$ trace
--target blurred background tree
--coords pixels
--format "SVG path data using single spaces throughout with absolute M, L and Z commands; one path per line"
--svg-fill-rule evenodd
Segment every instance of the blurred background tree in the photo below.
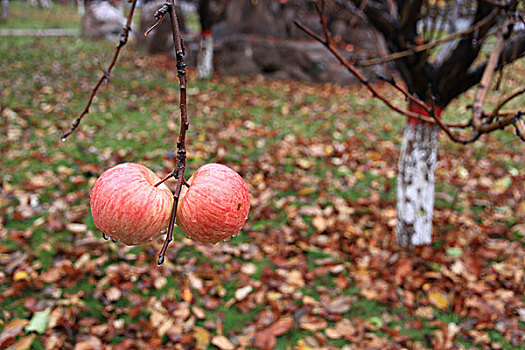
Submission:
M 392 79 L 384 79 L 406 95 L 409 102 L 408 112 L 434 118 L 431 123 L 409 117 L 405 131 L 399 163 L 399 172 L 397 180 L 397 240 L 402 246 L 429 244 L 432 236 L 435 176 L 437 162 L 438 132 L 441 127 L 453 141 L 465 144 L 476 141 L 483 134 L 513 124 L 518 135 L 523 139 L 523 124 L 520 111 L 510 111 L 511 116 L 502 117 L 498 114 L 503 104 L 508 102 L 503 95 L 501 104 L 491 113 L 483 112 L 483 105 L 495 73 L 522 56 L 525 51 L 525 35 L 522 9 L 519 1 L 512 0 L 500 2 L 485 1 L 372 1 L 341 1 L 336 2 L 376 28 L 384 36 L 390 55 L 358 61 L 356 66 L 361 67 L 384 63 L 390 63 L 407 87 L 408 93 Z M 446 124 L 440 121 L 442 112 L 450 102 L 478 83 L 477 92 L 471 107 L 473 111 L 471 119 L 462 124 L 462 116 L 456 116 L 455 121 L 463 128 L 473 127 L 472 136 L 455 136 Z M 329 29 L 324 26 L 324 38 L 316 37 L 337 54 L 329 36 Z M 509 95 L 510 100 L 523 93 L 523 88 Z M 351 72 L 358 75 L 354 67 L 348 61 L 344 62 Z M 483 52 L 492 52 L 489 58 L 484 57 Z M 362 83 L 369 87 L 368 82 L 361 78 Z M 444 44 L 439 51 L 439 44 Z

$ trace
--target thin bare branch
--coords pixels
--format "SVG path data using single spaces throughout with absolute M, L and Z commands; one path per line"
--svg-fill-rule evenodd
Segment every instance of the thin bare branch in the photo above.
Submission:
M 374 65 L 387 63 L 387 62 L 400 59 L 405 57 L 410 56 L 423 51 L 429 50 L 437 46 L 447 42 L 453 40 L 471 33 L 483 26 L 494 18 L 497 14 L 497 12 L 493 12 L 481 20 L 476 24 L 468 29 L 464 31 L 455 33 L 440 39 L 420 45 L 418 45 L 410 49 L 393 53 L 389 55 L 361 61 L 355 64 L 358 67 L 366 67 Z
M 158 257 L 158 266 L 162 265 L 164 261 L 166 252 L 169 244 L 172 240 L 176 216 L 176 211 L 182 188 L 183 185 L 189 186 L 184 178 L 184 174 L 186 165 L 186 149 L 185 144 L 186 132 L 189 127 L 189 123 L 187 115 L 186 100 L 186 65 L 184 61 L 185 51 L 184 51 L 182 35 L 181 34 L 173 0 L 167 0 L 165 4 L 156 13 L 155 17 L 158 18 L 167 12 L 170 16 L 173 39 L 177 63 L 176 64 L 179 81 L 180 95 L 179 103 L 180 111 L 180 130 L 177 145 L 177 159 L 175 167 L 168 178 L 173 176 L 178 180 L 174 194 L 174 200 L 170 218 L 167 236 Z
M 163 16 L 161 17 L 160 17 L 154 25 L 152 25 L 149 29 L 148 28 L 144 34 L 144 36 L 147 36 L 150 32 L 161 24 L 164 18 L 164 16 Z
M 363 11 L 366 6 L 368 2 L 368 0 L 361 0 L 361 2 L 355 13 L 355 14 L 351 19 L 349 23 L 349 27 L 352 28 L 355 26 L 358 19 L 358 18 L 364 18 Z M 362 15 L 359 17 L 358 14 Z
M 523 119 L 523 113 L 520 111 L 515 117 L 515 119 L 514 124 L 517 136 L 523 141 L 525 141 L 525 123 Z
M 494 116 L 498 115 L 502 107 L 513 99 L 524 93 L 525 93 L 525 87 L 520 87 L 522 88 L 518 88 L 509 95 L 504 98 L 494 109 L 490 115 Z
M 315 5 L 318 15 L 323 31 L 326 44 L 331 44 L 331 36 L 330 36 L 323 12 L 324 6 L 324 0 L 321 7 L 316 1 Z
M 498 36 L 498 40 L 490 56 L 489 60 L 487 64 L 481 80 L 477 87 L 474 101 L 473 106 L 473 124 L 475 128 L 480 129 L 482 125 L 482 121 L 481 118 L 483 110 L 483 103 L 484 103 L 493 78 L 500 55 L 505 45 L 505 41 L 501 32 Z
M 388 83 L 394 88 L 402 93 L 412 103 L 417 105 L 424 110 L 433 120 L 447 135 L 450 139 L 456 142 L 464 144 L 475 141 L 480 135 L 479 133 L 475 133 L 476 137 L 464 138 L 455 135 L 452 131 L 450 126 L 442 121 L 436 114 L 436 110 L 437 110 L 434 97 L 432 96 L 430 85 L 428 95 L 432 97 L 432 104 L 430 105 L 418 98 L 414 95 L 410 93 L 403 87 L 395 82 L 394 78 L 387 78 L 383 76 L 378 74 L 377 76 L 382 80 Z
M 404 110 L 392 104 L 389 99 L 381 95 L 375 87 L 362 75 L 360 71 L 340 54 L 337 49 L 333 46 L 321 12 L 318 12 L 323 30 L 323 37 L 318 35 L 300 22 L 296 20 L 294 23 L 308 35 L 325 46 L 347 70 L 359 80 L 373 95 L 384 103 L 392 110 L 411 118 L 438 125 L 447 135 L 452 141 L 464 144 L 470 143 L 476 141 L 482 135 L 512 124 L 516 127 L 518 136 L 523 125 L 520 112 L 490 119 L 486 122 L 481 121 L 486 115 L 481 108 L 480 126 L 475 128 L 474 133 L 468 137 L 462 137 L 454 134 L 451 128 L 458 129 L 465 129 L 473 126 L 473 117 L 465 123 L 445 123 L 438 118 L 435 113 L 436 109 L 434 99 L 432 106 L 426 103 L 415 96 L 399 85 L 392 79 L 381 77 L 399 91 L 407 98 L 427 111 L 429 117 L 422 116 L 416 113 Z M 491 56 L 498 58 L 503 48 Z M 520 90 L 513 93 L 514 97 L 524 92 Z M 484 81 L 488 81 L 489 86 L 491 78 L 482 79 L 482 87 Z M 497 58 L 494 65 L 493 63 L 492 76 L 497 62 Z M 492 16 L 487 16 L 484 21 L 490 20 Z M 479 100 L 484 101 L 485 96 L 481 96 Z M 429 89 L 429 97 L 434 98 Z M 484 24 L 481 20 L 477 26 Z M 460 34 L 465 36 L 465 31 Z M 508 100 L 514 98 L 509 96 Z M 499 46 L 501 41 L 497 41 Z M 503 111 L 499 111 L 500 116 Z
M 335 47 L 331 43 L 327 42 L 322 38 L 316 34 L 310 29 L 298 21 L 296 20 L 293 22 L 302 30 L 314 39 L 318 41 L 328 48 L 328 49 L 345 68 L 352 74 L 371 92 L 373 96 L 378 98 L 384 103 L 391 109 L 403 115 L 431 123 L 436 123 L 432 118 L 424 117 L 416 113 L 410 112 L 402 109 L 392 104 L 389 99 L 381 95 L 378 91 L 349 61 L 342 57 Z
M 61 136 L 61 140 L 65 141 L 68 136 L 78 127 L 83 117 L 89 113 L 89 109 L 100 87 L 103 83 L 106 84 L 108 83 L 110 74 L 117 61 L 119 55 L 122 47 L 126 45 L 131 29 L 132 20 L 136 5 L 137 0 L 133 0 L 131 6 L 130 10 L 128 14 L 126 23 L 120 35 L 118 45 L 117 43 L 116 49 L 111 62 L 109 65 L 107 70 L 102 69 L 99 62 L 99 67 L 101 67 L 103 74 L 100 78 L 97 83 L 93 88 L 87 103 L 84 109 L 74 121 L 69 129 Z

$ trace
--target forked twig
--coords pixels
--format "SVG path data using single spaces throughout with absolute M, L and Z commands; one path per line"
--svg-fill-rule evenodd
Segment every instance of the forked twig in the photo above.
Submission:
M 87 103 L 84 109 L 74 121 L 70 127 L 61 137 L 61 141 L 65 141 L 68 136 L 78 127 L 83 117 L 89 113 L 89 109 L 100 87 L 103 83 L 106 84 L 109 82 L 109 77 L 112 70 L 116 63 L 122 47 L 126 45 L 131 29 L 132 20 L 137 1 L 138 0 L 133 0 L 131 6 L 130 10 L 128 14 L 126 23 L 119 37 L 119 41 L 116 47 L 116 49 L 111 62 L 106 70 L 103 69 L 99 62 L 98 64 L 103 73 L 97 83 L 93 88 Z
M 186 104 L 186 65 L 184 61 L 185 52 L 182 38 L 173 0 L 167 0 L 165 4 L 154 14 L 157 21 L 147 32 L 147 33 L 160 24 L 166 14 L 170 14 L 171 25 L 177 63 L 176 64 L 179 81 L 180 93 L 180 99 L 179 103 L 181 115 L 180 130 L 177 145 L 177 158 L 175 167 L 171 172 L 155 185 L 156 187 L 173 176 L 178 180 L 174 194 L 174 198 L 167 235 L 162 248 L 159 253 L 158 262 L 159 267 L 163 264 L 168 246 L 172 240 L 176 216 L 176 211 L 182 188 L 183 185 L 189 186 L 185 180 L 184 175 L 186 164 L 186 151 L 185 142 L 186 132 L 189 127 Z

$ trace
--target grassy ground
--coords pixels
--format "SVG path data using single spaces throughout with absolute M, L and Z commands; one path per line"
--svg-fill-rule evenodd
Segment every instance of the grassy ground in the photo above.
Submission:
M 80 17 L 77 12 L 77 7 L 75 3 L 65 4 L 55 4 L 50 8 L 46 9 L 35 6 L 29 6 L 26 2 L 10 1 L 10 18 L 6 21 L 0 21 L 0 29 L 40 29 L 55 28 L 80 29 Z
M 204 162 L 222 162 L 239 172 L 247 180 L 252 198 L 250 217 L 241 235 L 230 243 L 207 247 L 187 239 L 178 230 L 163 269 L 154 264 L 162 241 L 132 248 L 104 241 L 93 225 L 89 209 L 89 192 L 96 178 L 108 167 L 124 161 L 141 162 L 162 176 L 173 168 L 177 130 L 178 90 L 173 60 L 163 56 L 150 57 L 127 46 L 108 86 L 103 89 L 78 131 L 64 143 L 58 138 L 82 108 L 100 72 L 96 61 L 108 62 L 115 44 L 74 38 L 3 38 L 0 42 L 1 125 L 5 132 L 0 135 L 1 182 L 0 211 L 0 348 L 17 342 L 19 348 L 139 348 L 355 349 L 440 348 L 521 349 L 525 332 L 523 271 L 525 203 L 525 157 L 523 144 L 509 130 L 499 131 L 465 148 L 442 138 L 437 176 L 434 244 L 409 251 L 396 246 L 393 233 L 395 213 L 395 176 L 404 119 L 394 114 L 359 88 L 304 84 L 292 81 L 272 81 L 259 77 L 229 77 L 218 75 L 209 82 L 197 82 L 190 66 L 188 98 L 191 123 L 188 136 L 188 176 Z M 468 115 L 464 108 L 472 94 L 451 105 L 444 118 L 457 120 Z M 523 66 L 515 66 L 504 73 L 510 89 L 523 85 Z M 384 87 L 383 91 L 401 106 L 404 102 Z M 523 97 L 508 107 L 524 106 Z M 490 103 L 497 104 L 498 94 L 494 94 Z

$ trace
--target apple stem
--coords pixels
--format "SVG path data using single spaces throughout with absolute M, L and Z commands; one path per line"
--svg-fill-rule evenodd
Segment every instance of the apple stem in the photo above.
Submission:
M 157 183 L 153 186 L 155 187 L 159 187 L 158 186 L 166 181 L 175 175 L 173 171 L 171 172 L 163 178 Z
M 162 248 L 159 253 L 158 262 L 159 267 L 163 264 L 168 246 L 173 239 L 173 233 L 175 222 L 177 205 L 183 185 L 189 186 L 184 178 L 184 173 L 186 165 L 186 149 L 185 144 L 186 132 L 189 127 L 186 104 L 186 65 L 184 61 L 185 52 L 183 44 L 183 39 L 179 28 L 178 19 L 175 11 L 174 0 L 167 0 L 165 4 L 154 14 L 158 22 L 162 20 L 166 14 L 170 15 L 173 39 L 175 47 L 176 65 L 179 82 L 180 92 L 180 130 L 177 142 L 177 159 L 175 168 L 155 186 L 159 185 L 168 179 L 174 177 L 178 180 L 176 188 L 174 192 L 174 200 L 169 223 L 167 235 Z
M 119 55 L 122 47 L 126 45 L 131 29 L 132 20 L 136 5 L 137 0 L 133 0 L 131 6 L 127 19 L 126 23 L 121 32 L 117 46 L 111 62 L 106 70 L 103 69 L 99 62 L 98 64 L 103 73 L 97 83 L 92 90 L 91 94 L 87 103 L 83 111 L 79 115 L 73 122 L 69 129 L 61 135 L 61 141 L 65 141 L 68 136 L 78 127 L 83 117 L 89 113 L 89 109 L 101 85 L 108 83 L 111 71 L 115 65 Z

